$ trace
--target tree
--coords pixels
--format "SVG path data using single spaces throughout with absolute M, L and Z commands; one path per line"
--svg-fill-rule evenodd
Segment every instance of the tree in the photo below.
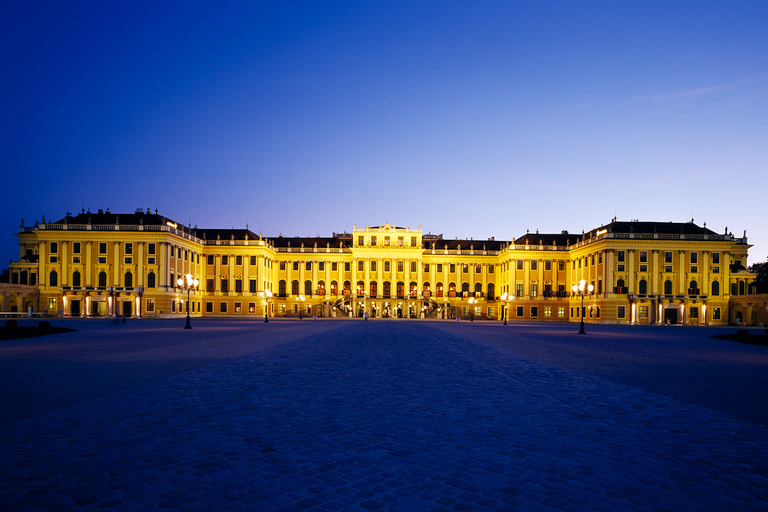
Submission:
M 756 293 L 768 293 L 768 261 L 764 262 L 758 263 L 749 266 L 748 271 L 752 273 L 756 274 L 755 284 L 756 286 Z
M 0 283 L 9 283 L 10 281 L 10 269 L 4 269 L 0 274 Z

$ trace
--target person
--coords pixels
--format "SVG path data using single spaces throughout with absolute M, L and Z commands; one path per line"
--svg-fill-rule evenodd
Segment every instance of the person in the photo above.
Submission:
M 367 321 L 368 319 L 368 315 L 369 317 L 367 310 L 364 314 L 364 320 Z

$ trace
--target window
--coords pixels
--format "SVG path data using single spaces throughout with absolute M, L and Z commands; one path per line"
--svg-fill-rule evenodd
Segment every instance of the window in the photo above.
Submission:
M 214 260 L 214 256 L 212 255 L 208 255 L 207 258 L 207 264 L 209 265 L 213 265 L 215 264 Z
M 242 279 L 235 279 L 235 292 L 238 293 L 242 293 L 243 283 Z
M 250 256 L 250 260 L 249 263 L 252 267 L 253 266 L 257 265 L 257 257 L 255 256 Z
M 108 259 L 104 256 L 105 257 L 97 257 L 97 263 L 106 264 L 107 260 Z
M 669 266 L 665 266 L 664 268 L 664 272 L 671 273 L 673 271 L 673 267 L 671 265 Z
M 672 252 L 668 251 L 669 252 L 665 252 L 665 263 L 672 263 L 673 261 L 673 257 Z
M 712 284 L 712 290 L 711 292 L 713 296 L 717 296 L 720 295 L 720 286 L 718 281 L 713 281 Z
M 388 280 L 383 283 L 383 297 L 388 299 L 391 295 L 391 284 Z
M 372 272 L 376 272 L 377 270 L 377 261 L 375 260 L 371 260 L 370 263 L 370 271 Z
M 285 271 L 286 269 L 286 262 L 281 260 L 279 268 L 281 271 Z
M 98 286 L 101 288 L 105 288 L 107 285 L 107 276 L 106 272 L 102 271 L 101 271 L 98 276 Z
M 719 264 L 720 262 L 720 253 L 712 253 L 712 263 L 715 264 Z
M 417 237 L 413 236 L 411 238 L 411 247 L 416 247 L 417 245 Z
M 550 306 L 545 306 L 544 310 L 544 314 L 545 318 L 551 318 L 552 314 L 552 307 Z
M 363 272 L 364 270 L 364 262 L 361 258 L 357 263 L 357 271 L 359 272 Z
M 99 254 L 106 254 L 107 250 L 107 244 L 102 242 L 103 243 L 99 243 Z
M 149 243 L 148 246 L 148 254 L 152 255 L 156 254 L 156 244 L 154 243 Z
M 560 271 L 564 271 L 565 269 L 565 261 L 559 261 L 558 264 L 558 270 Z
M 517 306 L 516 309 L 516 316 L 519 317 L 523 317 L 524 315 L 524 310 L 523 306 Z
M 690 263 L 693 264 L 697 264 L 698 262 L 698 253 L 696 252 L 691 252 L 690 255 Z
M 594 266 L 595 264 L 595 255 L 593 255 L 595 254 L 591 255 L 591 265 Z
M 294 261 L 293 264 L 293 271 L 299 271 L 299 263 L 298 261 Z
M 313 295 L 312 294 L 312 281 L 310 280 L 306 280 L 304 284 L 304 295 L 309 296 Z
M 698 271 L 698 266 L 691 266 L 690 268 L 690 272 L 693 273 L 697 273 Z
M 332 262 L 331 266 L 331 270 L 334 272 L 337 272 L 338 270 L 338 266 L 337 262 Z
M 212 313 L 213 311 L 213 302 L 206 302 L 206 312 L 208 313 Z
M 58 275 L 56 271 L 55 270 L 50 272 L 49 277 L 49 285 L 52 286 L 58 286 Z
M 551 262 L 550 260 L 546 260 L 544 263 L 545 265 L 544 267 L 545 271 L 550 271 L 551 269 Z
M 524 264 L 523 260 L 517 260 L 516 266 L 517 264 L 517 270 L 523 270 L 523 266 Z
M 73 274 L 72 279 L 72 286 L 75 288 L 79 288 L 81 285 L 81 275 L 79 271 L 75 271 Z
M 530 284 L 530 297 L 537 297 L 538 295 L 538 285 L 534 283 L 532 284 Z
M 643 319 L 647 319 L 648 317 L 649 311 L 649 307 L 647 306 L 641 306 L 643 305 L 639 306 L 639 318 Z
M 626 271 L 625 270 L 625 265 L 623 264 L 618 264 L 617 267 L 617 271 L 622 272 Z
M 308 261 L 305 264 L 305 271 L 311 271 L 312 269 L 312 262 Z
M 438 273 L 442 273 L 443 271 L 443 264 L 437 264 L 437 271 Z
M 80 242 L 74 242 L 73 245 L 73 251 L 72 249 L 73 254 L 80 254 L 81 250 L 81 246 Z
M 647 293 L 647 280 L 643 279 L 639 281 L 638 288 L 638 293 L 641 295 L 646 295 Z
M 254 313 L 256 312 L 255 303 L 251 302 L 249 303 L 248 304 L 248 312 L 250 313 Z
M 297 280 L 293 280 L 291 286 L 292 286 L 292 290 L 291 294 L 296 296 L 299 295 L 299 281 Z
M 345 272 L 349 272 L 351 267 L 351 263 L 349 262 L 345 262 L 344 265 L 344 270 Z
M 648 265 L 646 264 L 643 264 L 639 265 L 639 271 L 642 272 L 647 272 L 648 270 Z
M 237 313 L 241 313 L 242 310 L 240 302 L 235 302 L 234 305 L 234 312 Z
M 386 272 L 390 272 L 390 262 L 389 260 L 385 260 L 384 263 L 384 271 Z
M 56 256 L 49 256 L 49 262 L 52 263 L 57 263 L 58 261 L 58 257 Z M 105 260 L 106 260 L 106 258 L 104 258 Z M 104 261 L 104 262 L 105 263 L 106 261 Z
M 449 268 L 449 272 L 451 273 L 455 273 L 456 272 L 456 268 L 455 264 L 450 264 Z
M 325 262 L 322 262 L 322 261 L 318 263 L 318 267 L 319 271 L 325 271 Z
M 147 299 L 146 302 L 146 311 L 149 312 L 154 312 L 155 306 L 155 300 L 153 299 Z
M 400 260 L 398 261 L 397 262 L 397 272 L 403 272 L 404 270 L 404 262 Z
M 215 289 L 215 280 L 210 278 L 206 280 L 206 291 L 211 292 L 213 292 Z
M 371 297 L 376 297 L 377 295 L 377 282 L 375 281 L 371 281 L 369 285 L 369 292 Z
M 531 309 L 531 316 L 532 318 L 536 318 L 538 315 L 538 307 L 536 306 L 532 306 Z
M 384 239 L 384 245 L 388 247 L 389 245 L 390 247 L 390 238 L 389 236 L 385 236 Z
M 719 266 L 715 266 L 713 267 L 712 268 L 712 272 L 715 273 L 720 273 L 720 268 Z
M 221 258 L 221 265 L 228 265 L 228 256 L 226 255 L 222 255 Z
M 522 283 L 518 283 L 516 286 L 516 296 L 518 297 L 522 297 L 524 292 L 524 286 Z
M 564 318 L 565 316 L 565 307 L 563 306 L 559 306 L 558 309 L 558 318 Z
M 530 265 L 530 269 L 533 271 L 537 270 L 537 266 L 538 262 L 537 260 L 531 260 Z
M 436 296 L 439 297 L 443 297 L 443 286 L 442 282 L 438 282 L 436 285 Z
M 228 292 L 228 279 L 226 278 L 222 278 L 220 282 L 220 291 L 224 293 Z
M 156 281 L 154 272 L 149 272 L 147 276 L 147 287 L 150 288 L 154 288 L 156 285 Z
M 490 274 L 494 273 L 494 268 L 495 266 L 491 264 L 489 264 L 487 268 L 488 273 Z
M 321 279 L 318 283 L 318 287 L 317 294 L 323 296 L 325 295 L 325 282 L 322 280 Z
M 371 246 L 376 246 L 377 244 L 377 236 L 371 236 Z
M 150 265 L 154 265 L 156 263 L 156 259 L 153 257 L 151 257 L 147 259 L 147 263 Z M 79 258 L 78 259 L 79 261 Z
M 257 291 L 257 281 L 253 279 L 249 280 L 249 292 L 252 293 L 256 293 Z
M 617 261 L 620 262 L 624 262 L 625 260 L 625 251 L 621 250 L 617 252 Z
M 699 310 L 698 307 L 691 307 L 690 310 L 690 318 L 693 319 L 698 319 L 699 316 L 698 315 Z
M 624 306 L 618 306 L 617 309 L 617 317 L 620 319 L 624 319 L 626 316 L 626 307 Z
M 363 246 L 364 244 L 364 236 L 360 235 L 362 236 L 358 236 L 358 244 L 359 246 Z
M 58 253 L 58 242 L 50 242 L 50 246 L 49 244 L 50 249 L 50 253 L 54 254 Z
M 664 284 L 664 294 L 667 295 L 672 295 L 673 291 L 673 287 L 672 282 L 671 280 L 666 280 Z
M 404 283 L 399 281 L 396 285 L 396 289 L 397 297 L 399 298 L 403 298 L 404 296 Z
M 398 246 L 400 247 L 404 246 L 404 238 L 405 237 L 401 236 L 399 237 L 398 238 Z
M 131 243 L 125 243 L 124 249 L 126 255 L 131 254 L 133 254 L 133 244 Z
M 430 264 L 424 264 L 424 272 L 426 273 L 430 272 Z
M 640 251 L 639 256 L 640 254 L 640 263 L 647 263 L 648 258 L 647 257 L 648 254 L 647 251 Z
M 133 288 L 133 277 L 131 272 L 126 272 L 124 278 L 124 287 L 127 288 Z
M 278 296 L 281 297 L 286 297 L 286 281 L 284 280 L 280 280 L 278 284 Z
M 227 303 L 225 302 L 221 302 L 220 305 L 220 313 L 227 313 Z
M 410 264 L 410 272 L 414 273 L 417 272 L 417 262 L 415 261 L 411 261 Z
M 178 247 L 177 250 L 177 256 L 180 260 L 182 256 L 182 251 L 181 247 Z
M 713 320 L 720 320 L 720 308 L 718 307 L 714 307 L 712 311 L 712 316 Z

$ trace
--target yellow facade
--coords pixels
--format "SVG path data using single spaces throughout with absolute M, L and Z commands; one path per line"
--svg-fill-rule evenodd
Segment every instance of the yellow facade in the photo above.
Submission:
M 317 238 L 263 237 L 246 229 L 202 229 L 182 225 L 152 212 L 139 210 L 131 214 L 83 213 L 52 223 L 37 223 L 20 229 L 20 259 L 10 265 L 14 283 L 37 286 L 39 297 L 34 311 L 80 317 L 130 316 L 137 317 L 165 317 L 186 315 L 219 317 L 308 316 L 330 317 L 502 319 L 505 314 L 509 321 L 581 321 L 597 323 L 651 324 L 674 323 L 719 325 L 736 322 L 729 305 L 732 297 L 749 294 L 755 277 L 746 271 L 748 248 L 747 239 L 717 233 L 690 223 L 613 222 L 581 235 L 529 233 L 515 240 L 450 240 L 415 229 L 388 225 L 353 227 L 352 232 Z M 571 288 L 582 279 L 595 288 L 582 297 Z M 191 291 L 176 281 L 188 274 L 200 283 Z

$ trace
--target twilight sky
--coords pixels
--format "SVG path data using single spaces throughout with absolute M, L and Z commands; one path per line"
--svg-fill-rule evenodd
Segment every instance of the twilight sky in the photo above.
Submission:
M 666 1 L 293 2 L 30 2 L 5 2 L 0 9 L 0 130 L 5 205 L 0 227 L 0 264 L 18 257 L 16 236 L 21 221 L 55 220 L 85 208 L 127 212 L 148 207 L 182 223 L 211 228 L 248 227 L 269 236 L 319 236 L 385 222 L 454 237 L 510 239 L 530 231 L 580 233 L 612 220 L 690 221 L 739 236 L 746 230 L 752 245 L 749 263 L 768 260 L 768 225 L 765 205 L 768 165 L 768 1 Z

